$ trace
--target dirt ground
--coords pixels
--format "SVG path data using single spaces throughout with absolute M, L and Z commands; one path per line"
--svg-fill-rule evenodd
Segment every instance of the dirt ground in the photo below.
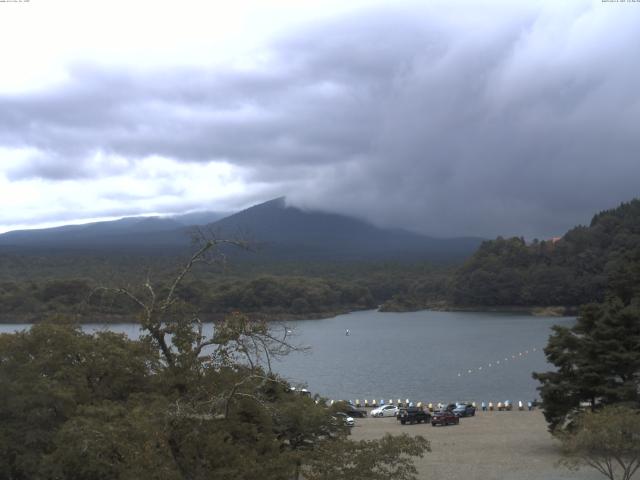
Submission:
M 594 480 L 604 478 L 594 470 L 585 468 L 576 473 L 557 464 L 559 457 L 556 442 L 547 431 L 543 415 L 539 410 L 534 411 L 478 412 L 475 417 L 462 418 L 459 425 L 433 428 L 430 424 L 402 425 L 394 418 L 370 418 L 356 419 L 356 425 L 352 430 L 352 439 L 357 440 L 379 438 L 386 433 L 397 434 L 406 433 L 425 436 L 431 443 L 432 451 L 416 461 L 422 479 L 463 480 Z

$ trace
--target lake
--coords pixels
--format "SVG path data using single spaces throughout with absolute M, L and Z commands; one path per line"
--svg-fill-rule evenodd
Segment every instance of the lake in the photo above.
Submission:
M 389 313 L 372 310 L 357 312 L 326 319 L 283 322 L 293 331 L 295 343 L 311 347 L 307 353 L 294 353 L 273 364 L 274 369 L 294 383 L 306 384 L 309 390 L 331 399 L 370 400 L 408 398 L 412 401 L 447 402 L 460 400 L 496 402 L 506 400 L 526 402 L 536 397 L 537 382 L 531 378 L 531 372 L 550 370 L 542 351 L 554 324 L 569 326 L 576 321 L 572 318 L 542 317 L 501 313 L 453 312 L 424 311 L 407 313 Z M 135 324 L 100 325 L 88 324 L 83 327 L 88 331 L 107 329 L 125 333 L 133 338 L 138 336 L 139 327 Z M 22 325 L 0 325 L 0 332 L 10 332 L 26 327 Z M 351 335 L 344 334 L 348 328 Z

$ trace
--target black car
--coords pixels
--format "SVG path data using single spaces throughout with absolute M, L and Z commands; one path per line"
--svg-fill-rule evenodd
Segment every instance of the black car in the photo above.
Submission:
M 338 406 L 336 407 L 336 411 L 343 412 L 350 416 L 354 418 L 363 418 L 367 416 L 367 411 L 363 409 L 359 409 L 350 404 L 346 402 L 339 402 Z
M 407 407 L 400 409 L 397 415 L 397 420 L 401 422 L 402 425 L 408 424 L 421 423 L 427 423 L 431 420 L 431 415 L 427 408 L 425 409 L 417 407 Z

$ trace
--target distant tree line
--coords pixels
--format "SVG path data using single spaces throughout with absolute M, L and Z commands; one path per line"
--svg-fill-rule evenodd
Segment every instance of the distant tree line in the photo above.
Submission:
M 324 279 L 301 277 L 260 276 L 254 279 L 233 280 L 225 282 L 192 281 L 181 286 L 176 293 L 178 300 L 203 315 L 225 314 L 236 311 L 274 316 L 290 316 L 318 315 L 372 308 L 376 307 L 376 302 L 367 286 Z M 101 315 L 133 316 L 132 304 L 124 299 L 94 291 L 97 286 L 95 282 L 87 279 L 58 279 L 41 282 L 0 282 L 0 310 L 5 321 L 24 318 L 42 319 L 48 316 L 59 314 L 75 314 L 84 316 Z

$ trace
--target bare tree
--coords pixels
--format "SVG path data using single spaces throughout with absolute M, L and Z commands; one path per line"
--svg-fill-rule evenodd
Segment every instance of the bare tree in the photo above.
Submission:
M 199 264 L 225 266 L 227 258 L 224 248 L 250 249 L 249 243 L 243 240 L 218 238 L 214 232 L 198 228 L 193 233 L 195 250 L 164 288 L 156 288 L 148 276 L 139 288 L 119 287 L 114 288 L 100 287 L 97 291 L 125 296 L 138 308 L 143 338 L 158 348 L 167 367 L 175 370 L 180 376 L 186 372 L 192 373 L 206 366 L 224 366 L 235 365 L 241 360 L 252 369 L 263 368 L 271 374 L 272 359 L 300 349 L 292 344 L 289 330 L 283 326 L 269 325 L 263 320 L 251 319 L 239 312 L 235 312 L 214 323 L 213 332 L 207 336 L 199 312 L 188 312 L 178 295 L 180 286 Z M 177 381 L 178 388 L 182 388 Z

